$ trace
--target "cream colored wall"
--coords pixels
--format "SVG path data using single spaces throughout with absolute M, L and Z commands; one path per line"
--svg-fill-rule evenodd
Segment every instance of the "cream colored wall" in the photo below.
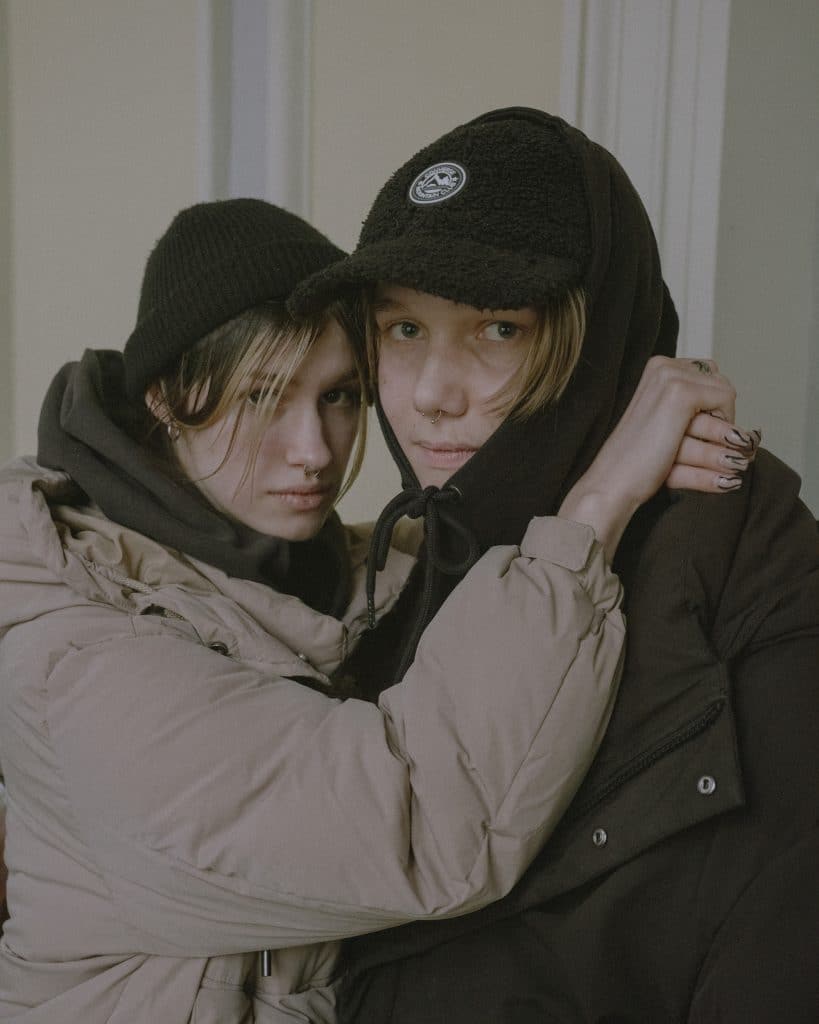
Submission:
M 77 357 L 85 347 L 120 347 L 133 326 L 141 274 L 146 255 L 175 212 L 197 198 L 197 97 L 196 0 L 145 0 L 132 4 L 98 0 L 7 0 L 11 138 L 11 235 L 13 300 L 11 334 L 15 426 L 11 446 L 17 453 L 34 451 L 38 408 L 50 378 L 62 362 Z
M 783 9 L 764 0 L 748 0 L 732 4 L 726 100 L 715 313 L 715 356 L 730 375 L 739 392 L 739 415 L 746 426 L 763 428 L 766 444 L 802 474 L 804 500 L 819 515 L 819 186 L 819 64 L 816 45 L 819 38 L 819 9 L 814 0 L 794 0 Z
M 454 0 L 313 0 L 312 159 L 312 220 L 340 245 L 351 249 L 375 192 L 391 173 L 421 147 L 454 126 L 492 108 L 510 105 L 529 105 L 557 111 L 559 96 L 563 0 L 512 0 L 508 3 Z M 349 520 L 370 519 L 398 489 L 398 477 L 373 420 L 368 455 L 362 475 L 342 504 L 342 514 Z

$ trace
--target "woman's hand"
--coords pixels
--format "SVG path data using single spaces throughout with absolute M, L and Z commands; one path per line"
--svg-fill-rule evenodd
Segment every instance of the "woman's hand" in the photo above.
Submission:
M 560 508 L 559 515 L 592 525 L 608 556 L 612 558 L 623 532 L 635 510 L 656 493 L 663 484 L 676 489 L 684 488 L 721 494 L 741 486 L 742 474 L 754 457 L 760 434 L 733 426 L 736 393 L 712 360 L 653 357 L 648 363 L 629 406 L 583 477 L 575 484 Z
M 742 475 L 754 459 L 762 434 L 757 430 L 738 429 L 715 413 L 699 413 L 693 418 L 683 439 L 665 483 L 671 489 L 685 489 L 709 492 L 723 492 L 740 488 L 742 482 Z

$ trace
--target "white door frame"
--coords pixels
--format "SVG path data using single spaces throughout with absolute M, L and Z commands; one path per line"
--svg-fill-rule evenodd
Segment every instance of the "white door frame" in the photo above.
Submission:
M 565 0 L 563 62 L 561 73 L 561 114 L 612 151 L 627 170 L 644 201 L 656 232 L 666 278 L 681 318 L 680 354 L 711 356 L 713 349 L 713 323 L 725 86 L 728 55 L 730 0 Z
M 203 200 L 241 195 L 265 198 L 309 219 L 310 211 L 310 71 L 312 0 L 200 0 L 198 13 L 199 85 L 199 196 Z

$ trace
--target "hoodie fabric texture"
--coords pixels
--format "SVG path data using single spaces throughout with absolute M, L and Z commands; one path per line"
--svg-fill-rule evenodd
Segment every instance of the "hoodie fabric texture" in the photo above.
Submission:
M 43 411 L 40 451 L 81 478 L 22 459 L 0 470 L 0 764 L 7 788 L 8 918 L 0 942 L 0 1019 L 25 1024 L 283 1024 L 294 1021 L 333 1024 L 336 939 L 412 920 L 438 918 L 476 909 L 509 891 L 551 833 L 580 782 L 606 729 L 622 664 L 624 633 L 620 586 L 589 528 L 553 518 L 535 520 L 519 545 L 496 549 L 480 560 L 425 636 L 412 671 L 378 701 L 340 700 L 339 669 L 367 625 L 364 574 L 367 531 L 344 532 L 350 595 L 337 619 L 278 589 L 282 577 L 304 592 L 277 556 L 273 573 L 265 547 L 213 526 L 211 514 L 142 460 L 122 425 L 116 388 L 97 390 L 101 382 L 122 379 L 113 353 L 89 353 L 59 376 Z M 390 611 L 415 560 L 393 549 L 373 598 L 376 618 Z M 477 619 L 490 624 L 466 661 L 450 638 Z M 529 652 L 508 696 L 494 685 L 504 665 L 520 649 Z
M 660 495 L 636 514 L 619 548 L 615 565 L 625 583 L 629 625 L 627 673 L 605 744 L 557 836 L 510 898 L 474 916 L 446 924 L 416 925 L 350 942 L 339 1013 L 342 1024 L 508 1024 L 718 1021 L 813 1021 L 819 1006 L 816 975 L 808 962 L 817 928 L 815 763 L 819 747 L 816 694 L 819 653 L 819 553 L 814 519 L 799 501 L 795 474 L 762 451 L 740 492 L 731 496 Z M 532 135 L 560 147 L 582 183 L 587 219 L 574 216 L 574 231 L 589 230 L 588 257 L 572 278 L 570 261 L 561 263 L 561 284 L 581 284 L 587 297 L 588 325 L 581 362 L 568 389 L 556 405 L 524 423 L 506 421 L 441 491 L 421 491 L 382 414 L 382 423 L 405 486 L 378 532 L 387 532 L 399 511 L 426 518 L 427 538 L 411 582 L 395 609 L 361 645 L 353 659 L 359 678 L 399 678 L 412 659 L 414 643 L 474 557 L 493 543 L 513 543 L 532 515 L 552 512 L 592 460 L 628 404 L 650 355 L 673 355 L 678 325 L 644 207 L 615 158 L 575 129 L 541 112 L 512 107 L 478 119 L 421 151 L 385 185 L 352 256 L 305 285 L 304 301 L 328 288 L 390 280 L 479 306 L 514 306 L 516 263 L 509 255 L 510 278 L 499 277 L 498 247 L 483 270 L 479 262 L 465 275 L 422 267 L 423 245 L 411 262 L 390 231 L 434 239 L 438 213 L 450 222 L 437 238 L 437 266 L 458 265 L 463 254 L 477 253 L 466 224 L 488 216 L 491 190 L 480 187 L 474 208 L 451 227 L 485 168 L 473 154 L 476 137 L 493 153 L 515 151 L 524 163 Z M 466 182 L 439 208 L 413 204 L 410 191 L 423 167 L 462 166 Z

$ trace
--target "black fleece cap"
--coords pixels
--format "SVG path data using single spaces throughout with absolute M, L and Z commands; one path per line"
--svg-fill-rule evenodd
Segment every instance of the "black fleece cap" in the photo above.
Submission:
M 178 213 L 149 256 L 144 273 L 135 328 L 125 345 L 124 360 L 127 397 L 140 401 L 145 390 L 158 374 L 208 333 L 250 307 L 268 300 L 285 300 L 298 281 L 346 255 L 326 237 L 297 216 L 277 206 L 255 198 L 239 198 L 196 204 Z
M 561 119 L 530 108 L 508 108 L 488 113 L 449 132 L 417 153 L 390 178 L 378 195 L 364 223 L 358 244 L 351 257 L 313 275 L 294 290 L 289 307 L 298 314 L 320 307 L 346 291 L 374 282 L 392 282 L 480 308 L 515 308 L 539 304 L 572 285 L 582 283 L 591 248 L 588 206 L 578 159 L 566 136 L 567 125 Z

